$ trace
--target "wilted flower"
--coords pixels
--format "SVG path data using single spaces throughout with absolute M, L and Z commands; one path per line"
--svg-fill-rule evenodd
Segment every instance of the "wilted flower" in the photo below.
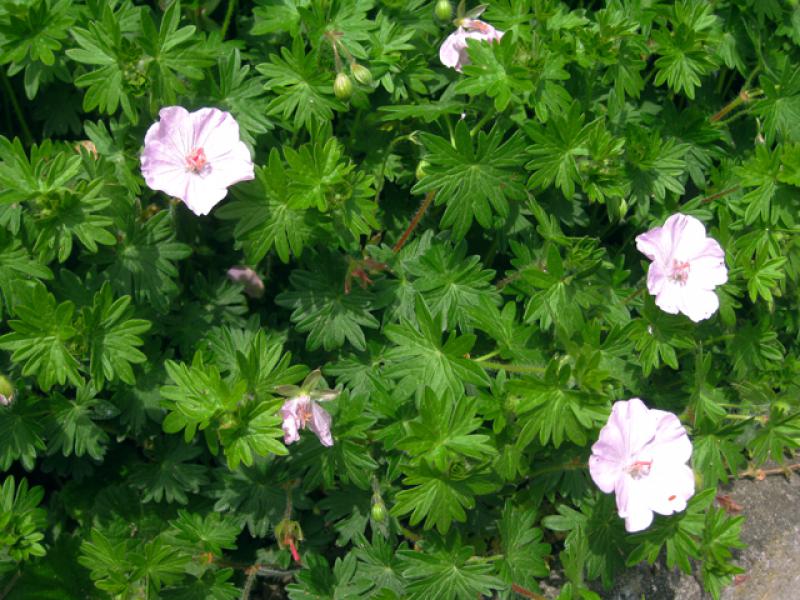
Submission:
M 625 519 L 626 530 L 630 532 L 642 531 L 652 523 L 653 511 L 666 516 L 684 510 L 688 500 L 694 494 L 695 484 L 693 470 L 686 464 L 692 454 L 692 445 L 683 426 L 675 414 L 655 409 L 648 409 L 640 399 L 634 398 L 627 401 L 615 402 L 607 424 L 601 429 L 598 441 L 593 445 L 589 465 L 590 474 L 596 485 L 605 493 L 615 492 L 619 516 Z
M 227 276 L 233 282 L 242 284 L 247 295 L 253 298 L 262 298 L 265 292 L 265 287 L 263 282 L 259 275 L 250 267 L 236 265 L 228 269 Z
M 683 313 L 696 322 L 710 317 L 719 307 L 719 300 L 713 288 L 727 282 L 727 271 L 724 261 L 724 251 L 716 240 L 707 237 L 703 224 L 692 216 L 676 214 L 669 217 L 663 225 L 636 237 L 637 249 L 653 261 L 648 270 L 647 284 L 649 292 L 656 297 L 656 305 L 669 314 Z
M 149 187 L 179 198 L 197 215 L 205 215 L 226 196 L 228 187 L 238 182 L 254 179 L 254 168 L 249 150 L 239 138 L 239 126 L 231 114 L 215 108 L 204 108 L 191 113 L 179 106 L 164 107 L 159 111 L 160 120 L 152 125 L 146 133 L 144 151 L 141 157 L 141 169 L 146 182 Z
M 276 391 L 280 394 L 289 398 L 283 405 L 281 409 L 281 415 L 283 419 L 284 443 L 290 444 L 299 440 L 299 431 L 307 427 L 316 434 L 323 446 L 332 446 L 334 442 L 331 433 L 331 415 L 317 403 L 330 400 L 339 396 L 339 391 L 330 389 L 314 389 L 322 379 L 321 373 L 318 369 L 311 372 L 306 378 L 301 386 L 289 385 L 277 386 Z
M 441 45 L 439 54 L 440 60 L 445 66 L 453 68 L 460 73 L 464 65 L 470 64 L 467 48 L 467 40 L 472 39 L 491 42 L 500 40 L 503 36 L 504 32 L 496 29 L 491 25 L 478 19 L 463 18 L 456 31 L 449 35 Z

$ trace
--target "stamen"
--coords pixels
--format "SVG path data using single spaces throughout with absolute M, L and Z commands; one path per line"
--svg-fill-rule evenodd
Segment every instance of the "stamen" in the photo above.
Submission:
M 634 479 L 640 479 L 649 475 L 652 461 L 635 461 L 626 469 L 629 475 Z
M 676 495 L 672 495 L 668 497 L 668 501 L 672 501 L 676 499 Z
M 688 279 L 690 267 L 690 263 L 687 261 L 679 261 L 673 259 L 672 271 L 670 275 L 671 280 L 680 284 L 681 285 L 685 285 Z
M 201 147 L 192 150 L 186 157 L 187 170 L 194 173 L 201 173 L 207 166 L 208 162 L 203 148 Z

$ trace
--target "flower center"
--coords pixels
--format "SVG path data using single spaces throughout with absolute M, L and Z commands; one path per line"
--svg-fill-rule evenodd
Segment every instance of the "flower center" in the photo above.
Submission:
M 626 471 L 632 478 L 636 480 L 641 479 L 648 476 L 650 472 L 652 461 L 636 461 L 627 467 Z
M 688 261 L 680 261 L 673 259 L 673 263 L 671 273 L 669 277 L 671 280 L 681 285 L 685 285 L 689 276 L 690 264 Z
M 192 150 L 186 157 L 187 170 L 193 173 L 200 173 L 205 170 L 208 165 L 208 161 L 203 148 L 199 147 Z
M 307 423 L 311 420 L 312 416 L 311 405 L 312 404 L 308 403 L 303 405 L 303 406 L 299 411 L 299 416 L 301 423 L 302 428 L 305 428 Z

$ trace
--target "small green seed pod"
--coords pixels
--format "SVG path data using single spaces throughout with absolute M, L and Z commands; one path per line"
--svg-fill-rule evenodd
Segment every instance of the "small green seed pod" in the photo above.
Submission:
M 353 86 L 351 78 L 344 72 L 337 73 L 337 75 L 333 85 L 334 95 L 340 100 L 346 101 L 352 96 L 353 90 Z

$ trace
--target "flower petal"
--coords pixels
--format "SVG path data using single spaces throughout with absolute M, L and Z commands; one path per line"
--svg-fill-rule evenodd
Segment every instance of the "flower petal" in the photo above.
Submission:
M 330 414 L 323 408 L 316 403 L 312 401 L 311 412 L 311 419 L 309 423 L 309 427 L 318 437 L 322 445 L 330 447 L 334 444 L 330 429 L 332 420 Z

